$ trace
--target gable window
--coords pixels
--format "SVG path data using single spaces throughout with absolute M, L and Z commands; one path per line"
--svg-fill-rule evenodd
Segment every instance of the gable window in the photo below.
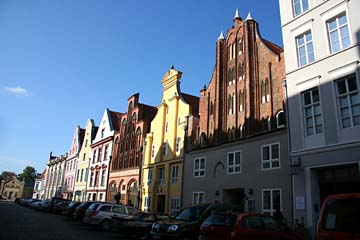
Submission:
M 205 176 L 206 159 L 205 157 L 200 157 L 202 158 L 198 158 L 194 159 L 194 177 L 201 177 Z
M 298 59 L 298 63 L 300 67 L 312 62 L 315 60 L 313 42 L 312 35 L 311 31 L 308 31 L 296 37 L 296 42 Z
M 205 192 L 193 192 L 193 197 L 192 204 L 201 204 L 205 203 Z
M 309 8 L 308 0 L 292 0 L 293 4 L 293 7 L 294 15 L 297 16 L 308 10 Z
M 102 129 L 101 132 L 101 138 L 103 138 L 104 137 L 105 129 Z
M 166 122 L 165 129 L 165 133 L 169 132 L 168 131 L 168 122 Z
M 178 181 L 179 166 L 177 165 L 173 165 L 172 168 L 171 182 L 172 184 L 176 184 Z
M 237 151 L 235 152 L 229 152 L 227 155 L 227 173 L 230 174 L 241 173 L 241 151 Z
M 339 15 L 327 21 L 327 27 L 328 35 L 330 46 L 331 53 L 334 53 L 339 51 L 342 49 L 347 48 L 350 44 L 350 38 L 349 29 L 347 21 L 347 17 L 345 12 L 344 12 Z
M 304 114 L 304 119 L 306 131 L 306 136 L 309 136 L 323 133 L 322 113 L 321 109 L 319 92 L 318 87 L 316 87 L 302 93 L 303 102 Z
M 164 143 L 163 144 L 163 155 L 167 155 L 168 143 L 166 142 Z
M 176 143 L 176 152 L 179 152 L 180 150 L 180 148 L 181 138 L 177 138 Z
M 353 74 L 336 81 L 336 88 L 340 117 L 341 115 L 341 123 L 343 128 L 347 128 L 356 126 L 360 126 L 360 98 L 359 89 L 357 85 L 357 82 L 355 74 Z
M 85 147 L 87 147 L 88 141 L 88 139 L 86 139 L 85 143 Z
M 146 212 L 150 211 L 151 203 L 151 196 L 145 196 L 144 201 L 144 211 Z
M 264 145 L 261 147 L 261 155 L 262 161 L 261 159 L 262 165 L 262 170 L 280 168 L 280 143 L 276 143 L 272 144 Z
M 281 190 L 279 189 L 263 189 L 262 192 L 262 212 L 265 213 L 272 215 L 274 214 L 277 208 L 281 210 Z
M 152 145 L 151 156 L 153 159 L 155 152 L 155 145 Z

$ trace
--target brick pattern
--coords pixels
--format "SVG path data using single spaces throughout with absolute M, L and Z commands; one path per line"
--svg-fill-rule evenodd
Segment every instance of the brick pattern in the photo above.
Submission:
M 211 80 L 207 88 L 205 87 L 200 91 L 199 114 L 200 115 L 199 128 L 200 135 L 205 136 L 205 142 L 199 138 L 197 142 L 201 145 L 215 145 L 241 138 L 251 136 L 255 134 L 276 128 L 276 116 L 277 112 L 284 109 L 284 102 L 285 96 L 282 85 L 282 80 L 285 79 L 285 71 L 283 53 L 283 49 L 268 41 L 261 38 L 258 29 L 258 24 L 254 20 L 244 21 L 240 18 L 234 19 L 234 24 L 227 32 L 227 38 L 218 40 L 216 44 L 216 63 Z M 264 93 L 263 90 L 266 82 L 269 96 L 262 102 Z M 271 129 L 267 128 L 270 123 Z

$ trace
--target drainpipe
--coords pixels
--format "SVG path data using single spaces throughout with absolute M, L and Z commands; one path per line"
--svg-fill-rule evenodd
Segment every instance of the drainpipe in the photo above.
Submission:
M 181 188 L 181 192 L 180 209 L 184 208 L 183 207 L 184 191 L 184 177 L 185 165 L 185 161 L 187 142 L 187 135 L 189 120 L 189 116 L 186 116 L 186 125 L 184 127 L 184 141 L 183 154 L 182 171 L 182 175 Z
M 287 81 L 285 78 L 282 83 L 283 83 L 283 87 L 285 88 L 285 95 L 286 99 L 285 102 L 286 120 L 287 131 L 288 147 L 288 157 L 290 173 L 291 194 L 291 200 L 292 216 L 293 221 L 295 216 L 294 199 L 294 186 L 293 175 L 291 172 L 291 132 L 289 115 L 288 96 Z

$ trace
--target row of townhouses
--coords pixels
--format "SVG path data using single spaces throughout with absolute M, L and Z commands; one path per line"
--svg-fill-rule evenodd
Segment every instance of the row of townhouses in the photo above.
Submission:
M 161 103 L 156 107 L 140 103 L 138 93 L 128 98 L 126 111 L 120 113 L 106 109 L 98 125 L 91 118 L 87 121 L 85 129 L 76 127 L 69 151 L 63 155 L 56 157 L 50 153 L 48 164 L 38 184 L 38 196 L 45 198 L 59 196 L 77 201 L 115 201 L 115 196 L 120 194 L 123 205 L 131 202 L 142 210 L 164 212 L 175 216 L 183 206 L 208 202 L 216 202 L 242 205 L 245 211 L 273 214 L 278 207 L 289 221 L 299 220 L 314 230 L 322 201 L 327 195 L 337 193 L 360 192 L 360 97 L 359 88 L 360 22 L 356 12 L 360 7 L 360 1 L 336 0 L 279 0 L 284 49 L 261 37 L 258 24 L 250 14 L 243 19 L 236 10 L 233 24 L 226 34 L 221 33 L 216 43 L 216 59 L 210 82 L 200 90 L 200 97 L 182 93 L 180 86 L 181 73 L 172 66 L 165 74 L 161 82 L 163 87 Z

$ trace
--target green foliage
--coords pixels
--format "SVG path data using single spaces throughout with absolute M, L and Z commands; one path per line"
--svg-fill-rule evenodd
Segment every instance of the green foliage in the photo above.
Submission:
M 18 175 L 18 179 L 21 181 L 30 182 L 34 181 L 35 177 L 36 179 L 37 174 L 35 168 L 31 167 L 32 166 L 27 166 L 23 171 L 23 173 L 19 174 Z
M 0 175 L 0 182 L 1 180 L 5 180 L 5 181 L 12 177 L 18 175 L 14 172 L 7 171 L 3 171 Z

